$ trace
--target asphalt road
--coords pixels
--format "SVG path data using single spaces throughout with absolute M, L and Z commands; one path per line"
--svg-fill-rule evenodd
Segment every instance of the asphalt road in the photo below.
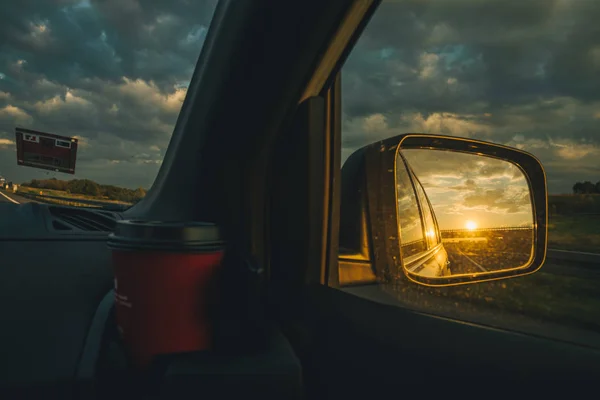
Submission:
M 37 201 L 32 200 L 16 195 L 13 193 L 9 191 L 4 190 L 0 190 L 0 203 L 12 203 L 17 204 L 30 203 L 34 203 Z
M 450 257 L 455 261 L 451 263 L 451 269 L 453 274 L 462 274 L 475 273 L 488 272 L 487 266 L 488 265 L 484 266 L 476 261 L 460 249 L 458 247 L 456 254 L 449 254 Z
M 466 251 L 458 247 L 447 247 L 447 251 L 451 262 L 451 266 L 453 274 L 465 274 L 485 272 L 489 272 L 508 269 L 520 266 L 528 262 L 530 255 L 526 253 L 502 252 L 497 253 L 489 252 L 482 254 Z

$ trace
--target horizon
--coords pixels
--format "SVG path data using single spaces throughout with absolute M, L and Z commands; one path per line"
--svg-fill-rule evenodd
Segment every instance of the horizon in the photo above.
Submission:
M 41 181 L 46 180 L 59 180 L 63 181 L 80 180 L 90 180 L 100 185 L 113 186 L 130 189 L 134 190 L 140 188 L 147 191 L 152 187 L 152 185 L 145 187 L 141 186 L 137 187 L 128 186 L 116 185 L 109 183 L 105 183 L 99 182 L 89 178 L 72 178 L 64 179 L 53 176 L 54 177 L 37 178 L 33 178 L 20 182 L 19 185 L 21 185 L 24 183 L 29 183 L 33 180 L 37 180 Z M 572 191 L 567 193 L 548 193 L 548 196 L 589 196 L 600 195 L 600 193 L 574 194 Z M 4 178 L 8 181 L 12 181 L 6 178 L 6 176 L 0 173 L 0 179 Z M 585 182 L 580 180 L 572 183 L 574 184 L 578 182 Z M 27 166 L 23 168 L 28 168 Z M 595 183 L 597 182 L 589 181 Z
M 417 132 L 459 136 L 493 142 L 528 151 L 541 160 L 547 172 L 548 191 L 552 194 L 569 194 L 575 181 L 597 181 L 600 173 L 600 49 L 592 33 L 600 10 L 600 2 L 567 2 L 555 0 L 528 2 L 489 1 L 482 11 L 480 0 L 449 1 L 435 0 L 426 2 L 404 1 L 382 1 L 342 68 L 342 159 L 364 145 L 402 133 Z M 77 168 L 74 177 L 122 187 L 152 187 L 165 154 L 218 1 L 188 2 L 150 0 L 124 10 L 118 1 L 69 0 L 37 4 L 33 13 L 27 2 L 7 2 L 0 17 L 0 37 L 4 39 L 0 62 L 0 170 L 16 182 L 44 178 L 41 171 L 16 165 L 14 128 L 18 126 L 79 139 Z
M 122 188 L 130 189 L 134 190 L 140 188 L 146 191 L 150 190 L 151 186 L 147 187 L 137 187 L 114 185 L 114 184 L 98 182 L 92 179 L 86 178 L 78 178 L 62 179 L 55 177 L 49 178 L 35 178 L 31 179 L 18 183 L 18 185 L 22 185 L 24 183 L 29 183 L 33 180 L 37 180 L 41 181 L 48 180 L 59 180 L 63 181 L 80 180 L 90 180 L 99 185 L 106 186 L 114 186 Z M 600 196 L 600 193 L 574 194 L 576 193 L 548 193 L 548 196 L 569 196 L 573 197 L 580 196 Z M 11 179 L 7 179 L 4 175 L 0 174 L 0 179 L 5 178 L 8 182 Z

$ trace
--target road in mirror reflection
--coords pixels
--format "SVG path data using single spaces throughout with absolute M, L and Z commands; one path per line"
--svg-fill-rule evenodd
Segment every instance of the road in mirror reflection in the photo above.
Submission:
M 527 267 L 533 252 L 533 212 L 529 188 L 526 177 L 516 165 L 506 161 L 475 154 L 425 149 L 400 150 L 396 166 L 396 174 L 399 227 L 404 268 L 411 273 L 427 277 L 469 274 L 482 274 L 494 271 Z

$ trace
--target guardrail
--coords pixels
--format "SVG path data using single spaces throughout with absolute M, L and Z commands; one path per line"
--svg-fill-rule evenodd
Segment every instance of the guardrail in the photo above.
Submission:
M 440 230 L 441 234 L 448 233 L 470 233 L 472 234 L 488 232 L 493 232 L 516 231 L 525 231 L 532 230 L 534 227 L 513 227 L 508 226 L 504 227 L 488 228 L 468 229 L 464 228 L 458 229 L 452 229 Z
M 107 201 L 97 200 L 83 199 L 41 194 L 43 195 L 24 192 L 16 192 L 19 196 L 27 198 L 45 203 L 54 203 L 46 200 L 54 200 L 72 203 L 84 204 L 89 206 L 100 207 L 111 210 L 121 211 L 131 206 L 132 204 L 123 203 L 123 204 Z

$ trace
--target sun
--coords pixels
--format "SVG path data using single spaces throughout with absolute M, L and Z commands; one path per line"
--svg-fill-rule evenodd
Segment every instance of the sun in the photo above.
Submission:
M 475 221 L 469 220 L 468 220 L 465 225 L 466 229 L 471 230 L 471 231 L 477 229 L 477 223 Z

